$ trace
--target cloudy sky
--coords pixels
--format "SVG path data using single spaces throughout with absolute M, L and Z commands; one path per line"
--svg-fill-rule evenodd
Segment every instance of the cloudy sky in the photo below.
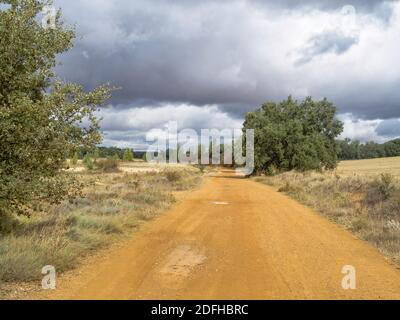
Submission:
M 75 48 L 59 58 L 63 64 L 58 67 L 58 73 L 65 80 L 78 82 L 89 89 L 108 82 L 121 88 L 113 94 L 108 107 L 102 111 L 105 144 L 143 148 L 145 133 L 164 126 L 169 121 L 178 121 L 180 128 L 240 128 L 246 112 L 258 108 L 265 100 L 279 101 L 291 94 L 298 100 L 310 95 L 317 99 L 326 97 L 338 106 L 340 119 L 345 123 L 344 137 L 381 142 L 400 136 L 400 2 L 368 0 L 308 0 L 304 1 L 288 0 L 280 1 L 264 0 L 201 0 L 55 0 L 55 6 L 62 8 L 64 19 L 69 25 L 76 25 L 77 36 Z

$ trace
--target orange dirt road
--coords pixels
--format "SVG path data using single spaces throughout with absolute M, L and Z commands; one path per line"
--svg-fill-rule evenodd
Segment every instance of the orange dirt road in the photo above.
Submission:
M 144 227 L 133 240 L 101 257 L 95 258 L 74 275 L 61 277 L 57 290 L 44 298 L 51 299 L 400 299 L 400 271 L 374 248 L 307 208 L 266 186 L 247 179 L 236 178 L 233 171 L 224 171 L 207 179 L 200 189 L 190 193 L 167 213 Z M 356 268 L 356 290 L 346 290 L 342 289 L 342 269 L 346 264 Z

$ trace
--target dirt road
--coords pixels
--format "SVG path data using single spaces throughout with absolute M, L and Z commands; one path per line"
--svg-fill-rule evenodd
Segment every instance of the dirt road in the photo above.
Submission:
M 209 178 L 199 190 L 193 192 L 163 216 L 143 228 L 133 240 L 103 257 L 94 259 L 76 275 L 60 278 L 56 292 L 45 298 L 60 299 L 338 299 L 345 298 L 356 299 L 379 298 L 400 299 L 400 271 L 390 264 L 378 251 L 307 208 L 268 187 L 249 180 L 236 178 L 231 171 L 223 171 L 217 176 Z M 344 290 L 341 284 L 344 276 L 341 272 L 344 265 L 355 266 L 357 290 Z

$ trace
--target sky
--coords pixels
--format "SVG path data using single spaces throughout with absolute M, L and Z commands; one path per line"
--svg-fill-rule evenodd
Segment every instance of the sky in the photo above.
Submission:
M 201 0 L 55 0 L 55 7 L 61 8 L 66 24 L 75 26 L 77 37 L 74 48 L 61 56 L 57 72 L 62 79 L 79 83 L 89 90 L 106 82 L 119 88 L 100 113 L 103 118 L 104 144 L 142 149 L 146 146 L 146 133 L 163 128 L 170 121 L 178 121 L 179 128 L 206 129 L 241 128 L 245 114 L 258 108 L 266 101 L 281 101 L 290 95 L 299 100 L 307 96 L 317 99 L 327 98 L 338 107 L 338 117 L 346 124 L 342 136 L 363 141 L 373 140 L 383 142 L 400 136 L 400 1 L 357 0 L 307 1 L 286 0 L 280 1 L 264 0 Z

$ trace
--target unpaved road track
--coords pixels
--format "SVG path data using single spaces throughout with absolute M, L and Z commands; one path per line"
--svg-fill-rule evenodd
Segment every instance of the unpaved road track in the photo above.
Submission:
M 400 298 L 400 272 L 375 249 L 307 208 L 268 187 L 246 179 L 236 178 L 232 171 L 222 171 L 217 176 L 209 178 L 200 189 L 189 194 L 177 205 L 157 220 L 146 225 L 133 240 L 103 257 L 95 259 L 88 265 L 80 269 L 79 274 L 60 278 L 57 291 L 43 298 L 57 299 L 337 299 L 348 298 L 353 299 Z M 344 290 L 340 284 L 344 276 L 341 272 L 344 265 L 351 265 L 356 268 L 357 290 Z

